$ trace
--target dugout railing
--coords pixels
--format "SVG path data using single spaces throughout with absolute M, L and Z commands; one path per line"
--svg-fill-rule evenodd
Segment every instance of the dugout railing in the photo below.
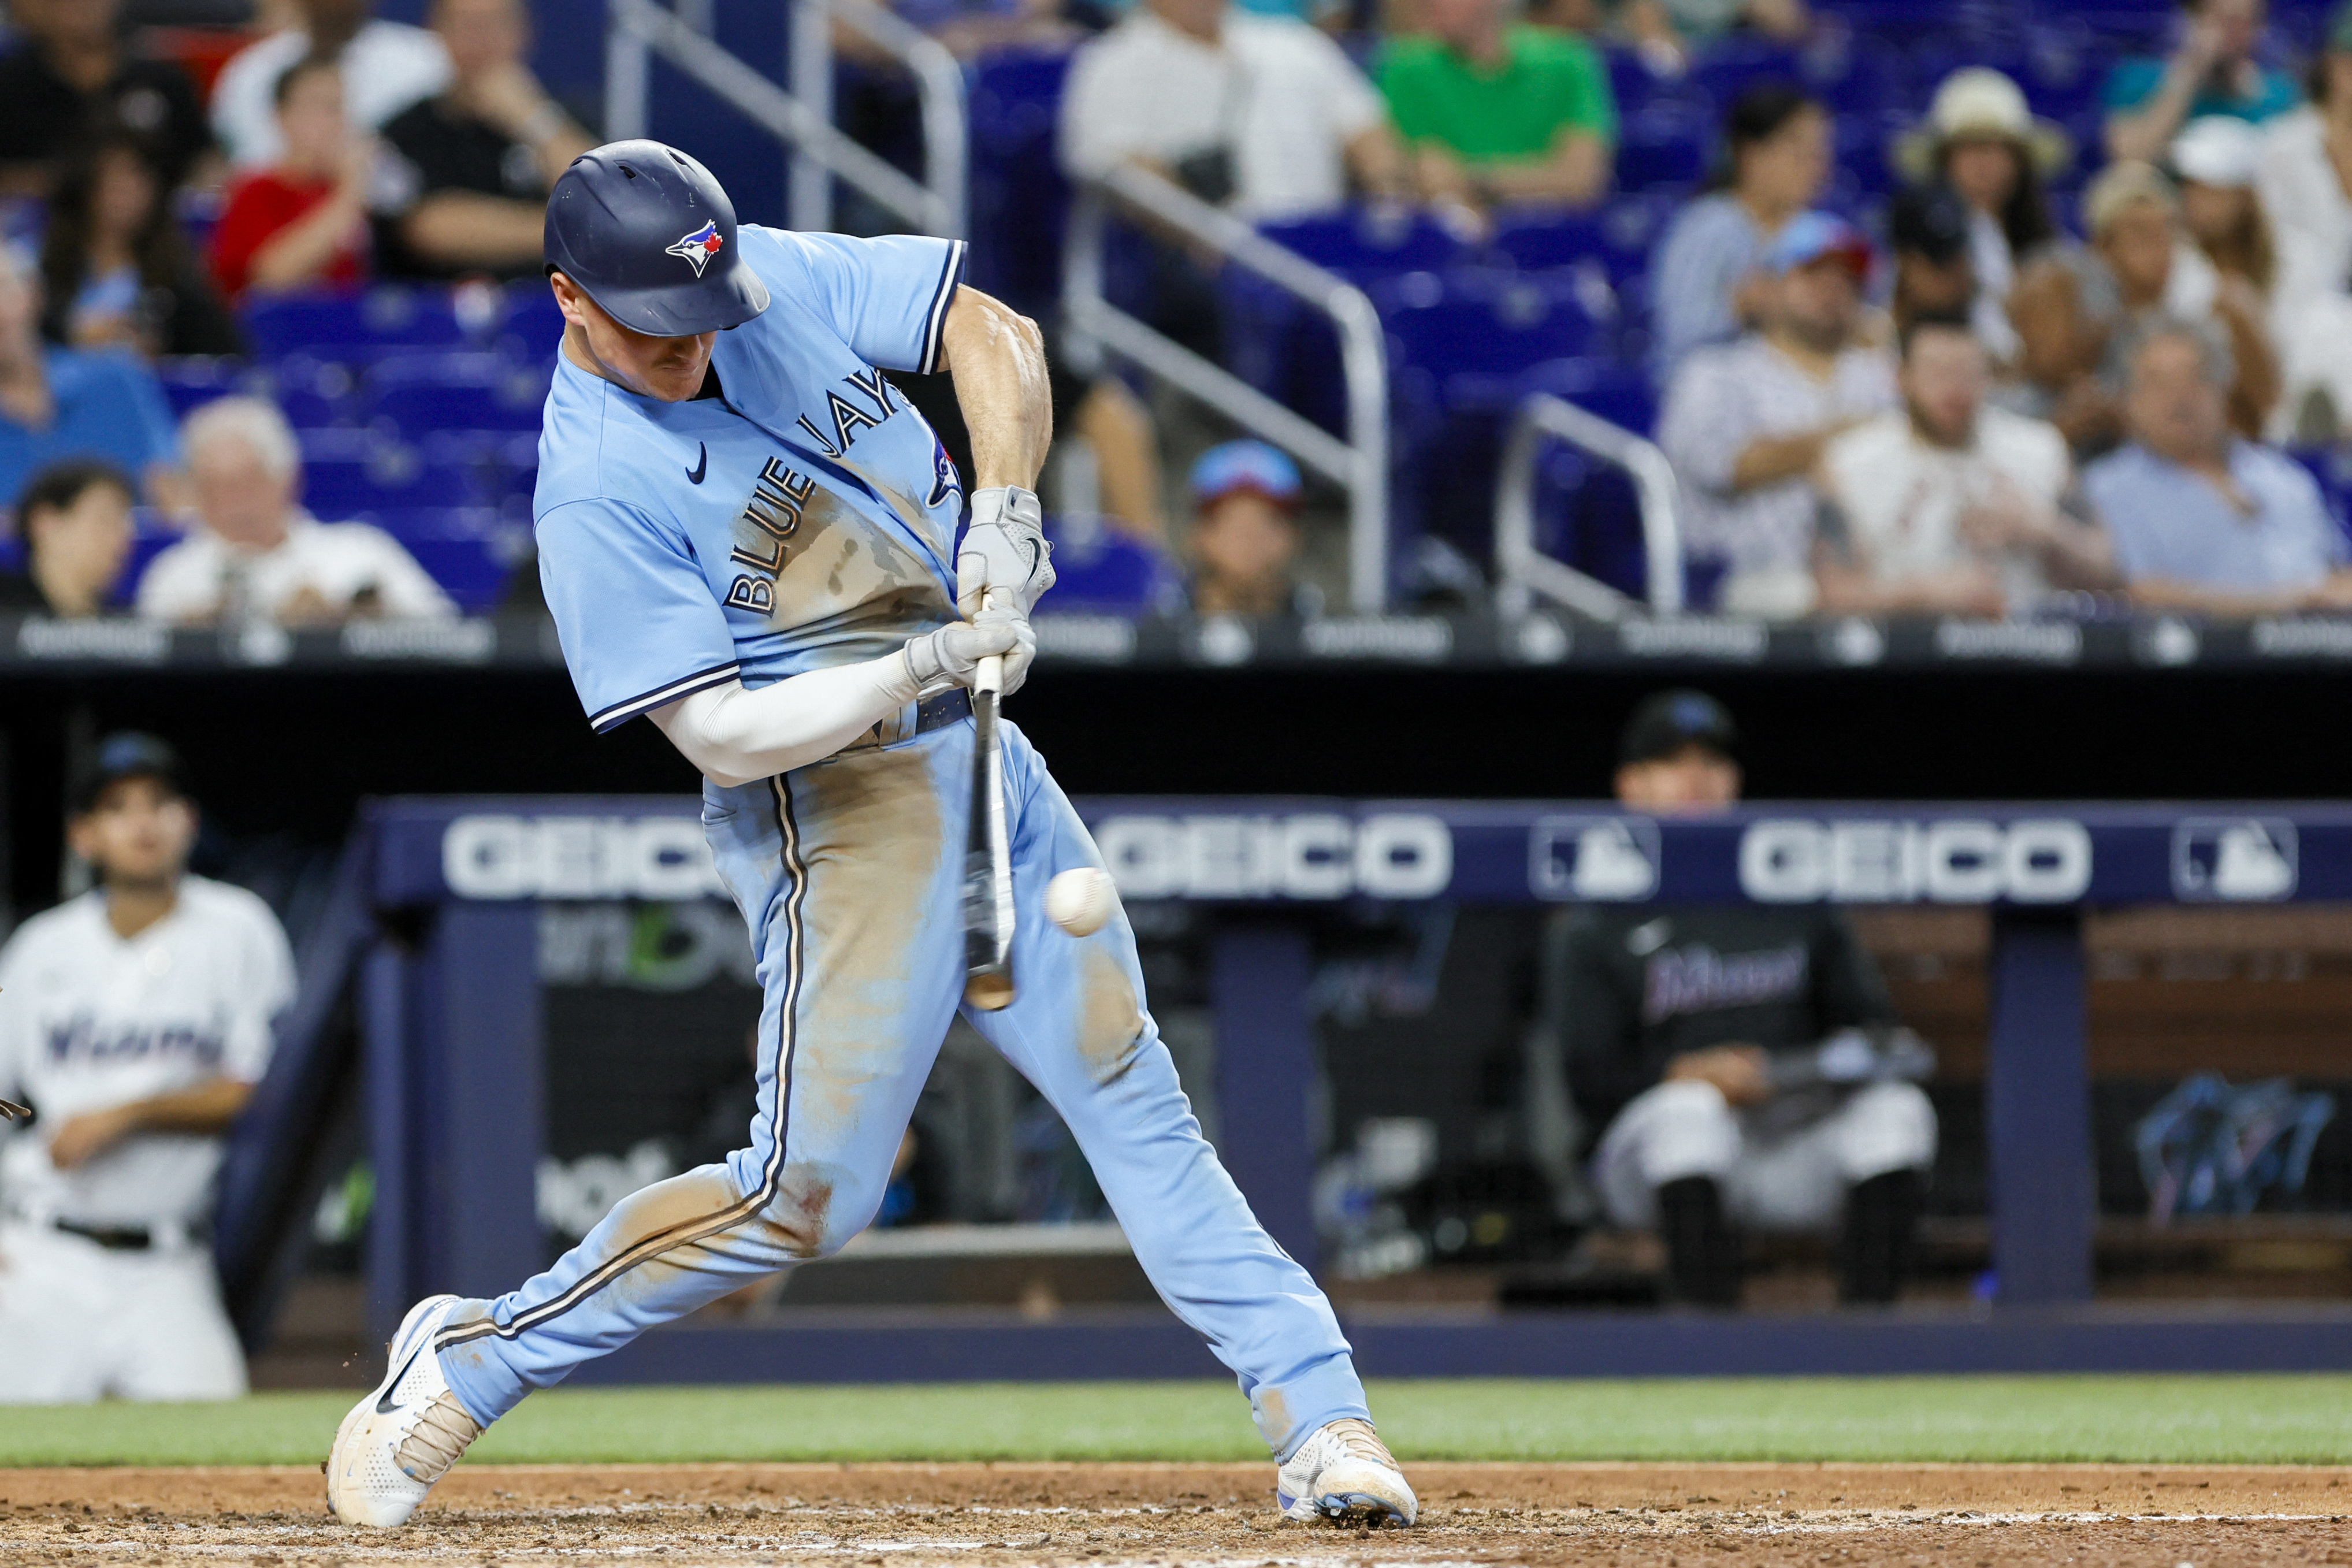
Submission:
M 2094 1184 L 2082 919 L 2091 907 L 2352 902 L 2352 806 L 1761 805 L 1699 820 L 1650 819 L 1598 805 L 1126 798 L 1079 803 L 1129 900 L 1180 900 L 1217 911 L 1209 963 L 1223 1152 L 1234 1174 L 1277 1240 L 1313 1258 L 1311 1116 L 1317 1053 L 1307 916 L 1346 900 L 1535 905 L 1576 902 L 1923 904 L 1987 909 L 1992 926 L 1986 1101 L 1994 1297 L 1975 1306 L 1717 1316 L 1660 1312 L 1358 1309 L 1346 1322 L 1367 1370 L 1383 1374 L 1821 1373 L 1948 1371 L 2271 1370 L 2352 1367 L 2352 1308 L 2331 1303 L 2102 1304 L 2093 1300 Z M 533 1191 L 543 1098 L 537 911 L 541 899 L 697 900 L 719 890 L 690 798 L 487 797 L 373 802 L 350 849 L 337 937 L 355 979 L 376 1206 L 365 1253 L 374 1327 L 430 1289 L 484 1294 L 509 1288 L 545 1253 Z M 1159 1309 L 1074 1310 L 1043 1322 L 985 1310 L 793 1313 L 789 1323 L 661 1330 L 583 1373 L 593 1381 L 1184 1376 L 1214 1369 L 1193 1335 Z M 333 969 L 313 969 L 298 1015 L 314 1026 L 289 1037 L 232 1155 L 223 1237 L 245 1237 L 248 1268 L 275 1145 L 300 1140 L 336 1047 L 323 1019 Z

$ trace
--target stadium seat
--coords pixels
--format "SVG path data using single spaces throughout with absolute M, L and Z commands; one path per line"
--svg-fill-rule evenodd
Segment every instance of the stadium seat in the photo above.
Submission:
M 1701 100 L 1655 100 L 1622 121 L 1615 164 L 1618 184 L 1629 190 L 1686 189 L 1696 186 L 1707 175 L 1716 133 L 1717 114 Z
M 509 284 L 505 291 L 505 310 L 489 331 L 492 347 L 520 361 L 535 363 L 553 358 L 562 333 L 562 319 L 550 289 L 544 279 L 531 279 Z
M 1374 293 L 1389 334 L 1392 377 L 1402 396 L 1430 396 L 1439 408 L 1493 407 L 1507 400 L 1511 379 L 1541 361 L 1591 354 L 1606 341 L 1601 321 L 1614 308 L 1604 280 L 1573 268 L 1538 271 L 1477 268 L 1408 275 L 1381 285 Z
M 499 353 L 459 352 L 389 354 L 373 363 L 363 377 L 362 397 L 365 419 L 413 437 L 437 428 L 537 430 L 541 425 L 550 368 L 519 361 Z
M 1394 214 L 1361 209 L 1262 226 L 1261 234 L 1316 264 L 1360 284 L 1405 272 L 1439 270 L 1465 259 L 1469 249 L 1463 240 L 1423 213 Z
M 1178 612 L 1187 601 L 1183 574 L 1166 552 L 1121 531 L 1102 518 L 1090 515 L 1063 515 L 1047 520 L 1046 532 L 1053 544 L 1056 581 L 1048 607 L 1055 610 L 1139 616 Z
M 157 360 L 153 368 L 175 418 L 184 418 L 195 407 L 225 395 L 253 390 L 262 379 L 250 364 L 225 356 L 186 356 Z
M 294 353 L 277 362 L 271 380 L 271 390 L 286 417 L 299 429 L 333 426 L 352 422 L 355 410 L 356 382 L 350 365 L 337 359 L 320 359 L 308 353 Z
M 462 467 L 472 472 L 480 493 L 493 504 L 528 518 L 538 469 L 538 433 L 534 430 L 496 429 L 442 429 L 425 433 L 418 443 L 423 461 L 428 465 Z
M 473 507 L 438 508 L 386 508 L 355 512 L 351 520 L 372 522 L 393 535 L 467 613 L 478 613 L 495 608 L 516 565 L 529 554 L 530 531 L 494 509 Z
M 489 501 L 478 475 L 462 466 L 427 463 L 420 447 L 363 429 L 318 429 L 301 432 L 304 465 L 303 501 L 315 515 L 328 521 L 365 512 L 483 506 Z
M 1657 411 L 1656 394 L 1646 370 L 1638 364 L 1608 358 L 1583 357 L 1549 361 L 1531 367 L 1518 380 L 1510 395 L 1513 408 L 1530 395 L 1545 394 L 1560 398 L 1646 438 L 1654 427 Z
M 424 347 L 457 347 L 467 338 L 447 289 L 383 284 L 357 294 L 299 294 L 267 297 L 248 302 L 242 312 L 244 329 L 257 358 L 268 362 L 300 350 L 320 358 L 366 361 L 388 350 Z
M 1061 284 L 1061 249 L 1070 191 L 1059 166 L 1056 146 L 1059 104 L 1069 58 L 1066 51 L 1015 50 L 989 55 L 977 63 L 971 75 L 970 216 L 973 238 L 967 278 L 971 284 L 1034 315 L 1045 316 L 1057 307 Z

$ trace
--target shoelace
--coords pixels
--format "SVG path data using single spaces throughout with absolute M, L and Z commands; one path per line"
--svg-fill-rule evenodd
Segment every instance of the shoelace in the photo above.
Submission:
M 395 1456 L 399 1468 L 412 1479 L 428 1485 L 438 1481 L 482 1431 L 450 1393 L 443 1393 L 427 1408 L 402 1443 Z
M 1327 1429 L 1349 1457 L 1373 1462 L 1392 1469 L 1396 1468 L 1394 1460 L 1370 1424 L 1360 1418 L 1343 1418 L 1329 1425 Z

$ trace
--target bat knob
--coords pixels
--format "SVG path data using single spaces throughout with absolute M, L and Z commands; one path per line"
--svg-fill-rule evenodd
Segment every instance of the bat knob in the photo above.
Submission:
M 1015 992 L 1010 971 L 996 969 L 968 973 L 964 993 L 965 1002 L 977 1010 L 989 1012 L 1001 1011 L 1013 1002 Z

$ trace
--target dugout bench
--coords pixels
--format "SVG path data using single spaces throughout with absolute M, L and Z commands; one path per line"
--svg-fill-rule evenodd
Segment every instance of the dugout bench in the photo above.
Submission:
M 2352 1307 L 2321 1304 L 2099 1305 L 2091 1299 L 2095 1194 L 2081 919 L 2085 907 L 2352 901 L 2352 806 L 2048 806 L 1762 805 L 1693 821 L 1654 819 L 1589 803 L 1510 805 L 1127 797 L 1078 802 L 1126 898 L 1214 905 L 1210 972 L 1223 1159 L 1273 1235 L 1297 1256 L 1312 1258 L 1310 1110 L 1316 1067 L 1311 953 L 1299 912 L 1344 900 L 1523 904 L 1594 901 L 1979 906 L 1992 920 L 1986 1101 L 1995 1295 L 1979 1306 L 1774 1314 L 1357 1309 L 1345 1321 L 1365 1371 L 1380 1375 L 1775 1374 L 2009 1371 L 2307 1370 L 2352 1368 Z M 513 1286 L 544 1254 L 533 1194 L 542 1100 L 537 914 L 540 900 L 722 898 L 691 797 L 390 799 L 368 805 L 305 968 L 304 993 L 224 1176 L 223 1261 L 249 1268 L 270 1208 L 284 1209 L 290 1172 L 271 1131 L 319 1103 L 325 1021 L 347 980 L 356 985 L 375 1205 L 366 1252 L 372 1329 L 385 1329 L 417 1295 L 446 1289 L 480 1296 Z M 1193 1334 L 1160 1309 L 1071 1310 L 1041 1323 L 992 1309 L 797 1310 L 787 1323 L 659 1330 L 580 1374 L 589 1382 L 825 1381 L 1188 1376 L 1219 1371 Z

